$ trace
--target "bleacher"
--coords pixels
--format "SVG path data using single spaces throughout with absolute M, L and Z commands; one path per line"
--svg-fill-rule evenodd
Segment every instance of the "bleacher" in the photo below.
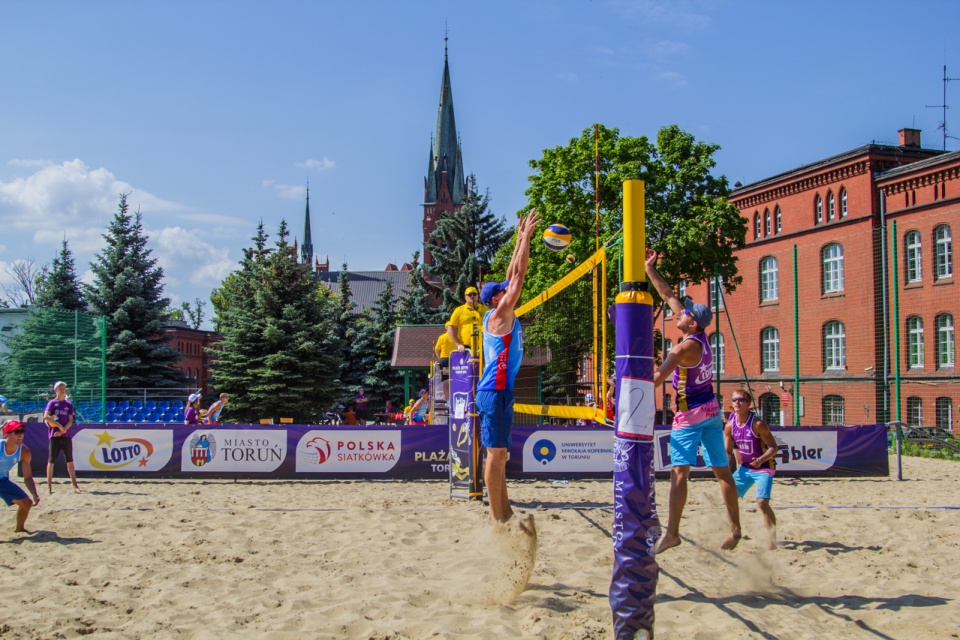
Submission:
M 184 419 L 185 402 L 180 399 L 157 399 L 127 399 L 107 400 L 105 404 L 97 400 L 81 399 L 73 399 L 76 415 L 75 422 L 80 423 L 101 423 L 103 415 L 106 423 L 182 423 Z M 22 417 L 43 412 L 48 401 L 41 395 L 38 399 L 8 398 L 7 407 L 12 414 L 18 414 Z

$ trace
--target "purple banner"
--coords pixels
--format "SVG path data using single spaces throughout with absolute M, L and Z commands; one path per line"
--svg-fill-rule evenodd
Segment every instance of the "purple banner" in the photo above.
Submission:
M 479 479 L 477 448 L 477 420 L 474 400 L 477 370 L 477 360 L 468 353 L 453 351 L 449 359 L 450 375 L 449 438 L 448 449 L 450 453 L 449 476 L 451 495 L 462 497 L 482 497 Z
M 75 465 L 81 477 L 214 477 L 433 479 L 448 480 L 450 430 L 446 425 L 426 426 L 319 427 L 300 425 L 228 425 L 192 427 L 180 424 L 110 424 L 77 424 L 74 439 Z M 792 477 L 889 476 L 885 425 L 868 425 L 852 427 L 770 427 L 779 444 L 778 475 Z M 515 425 L 507 473 L 510 478 L 612 478 L 614 462 L 614 434 L 610 428 Z M 32 450 L 34 476 L 45 477 L 48 443 L 46 426 L 39 423 L 28 423 L 24 442 Z M 658 476 L 669 476 L 669 426 L 656 426 L 652 460 Z M 55 467 L 56 477 L 68 476 L 62 454 Z M 701 472 L 713 476 L 705 466 Z

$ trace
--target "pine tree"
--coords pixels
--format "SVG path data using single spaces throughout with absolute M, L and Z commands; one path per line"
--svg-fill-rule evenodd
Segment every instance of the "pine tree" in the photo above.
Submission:
M 79 281 L 76 274 L 74 259 L 68 245 L 68 241 L 64 238 L 59 254 L 54 258 L 50 270 L 38 281 L 38 290 L 35 303 L 36 307 L 66 311 L 85 311 L 87 307 Z
M 335 298 L 334 309 L 334 329 L 339 348 L 341 364 L 340 374 L 341 386 L 339 398 L 339 402 L 345 404 L 351 401 L 359 387 L 362 373 L 354 359 L 357 349 L 355 345 L 360 317 L 356 312 L 349 280 L 348 264 L 344 262 L 338 277 L 338 291 Z
M 260 224 L 253 248 L 245 250 L 240 270 L 232 274 L 217 291 L 217 323 L 223 336 L 213 377 L 216 388 L 231 392 L 230 414 L 239 421 L 255 421 L 264 417 L 289 417 L 300 423 L 319 422 L 323 413 L 339 397 L 340 344 L 335 335 L 333 318 L 334 302 L 326 289 L 317 285 L 307 265 L 300 264 L 287 240 L 288 232 L 285 220 L 281 222 L 273 250 L 265 249 L 267 237 Z
M 382 407 L 388 399 L 396 406 L 400 406 L 403 392 L 402 374 L 392 366 L 395 331 L 398 317 L 395 307 L 392 283 L 388 280 L 387 285 L 378 297 L 372 310 L 372 321 L 363 325 L 357 339 L 358 348 L 363 349 L 356 359 L 365 374 L 362 379 L 362 385 L 370 399 L 370 407 Z
M 430 286 L 425 279 L 423 266 L 419 263 L 420 251 L 415 251 L 413 255 L 409 287 L 404 291 L 399 313 L 399 320 L 401 324 L 417 325 L 422 324 L 431 324 L 438 314 L 429 307 L 428 302 L 431 296 Z
M 426 268 L 427 272 L 439 282 L 441 293 L 441 307 L 443 314 L 448 316 L 455 308 L 463 303 L 465 289 L 470 286 L 479 286 L 483 275 L 489 273 L 491 262 L 499 249 L 509 240 L 510 231 L 506 229 L 504 221 L 489 212 L 489 192 L 482 196 L 477 192 L 475 175 L 470 174 L 467 182 L 468 188 L 463 207 L 442 217 L 431 236 L 431 253 L 434 263 Z
M 95 279 L 92 285 L 86 288 L 85 295 L 92 311 L 107 317 L 107 386 L 113 388 L 141 388 L 152 389 L 182 387 L 188 382 L 181 372 L 173 366 L 182 356 L 167 344 L 170 338 L 165 335 L 164 326 L 169 299 L 163 296 L 163 272 L 147 247 L 148 238 L 144 233 L 140 211 L 130 216 L 126 194 L 121 194 L 118 210 L 103 236 L 107 246 L 90 265 Z

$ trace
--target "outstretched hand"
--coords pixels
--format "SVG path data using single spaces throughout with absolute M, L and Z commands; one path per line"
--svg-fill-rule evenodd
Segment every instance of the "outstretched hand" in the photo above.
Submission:
M 529 242 L 533 235 L 535 229 L 540 220 L 539 214 L 534 207 L 527 216 L 521 218 L 521 220 L 518 226 L 518 236 L 521 241 Z
M 647 271 L 654 269 L 658 261 L 659 257 L 659 253 L 651 248 L 646 248 L 645 253 L 645 264 Z

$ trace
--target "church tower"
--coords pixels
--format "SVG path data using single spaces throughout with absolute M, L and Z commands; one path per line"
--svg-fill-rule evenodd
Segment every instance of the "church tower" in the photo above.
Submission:
M 301 263 L 313 266 L 314 250 L 312 240 L 309 201 L 309 185 L 306 188 L 306 201 L 305 222 L 303 240 L 300 250 L 301 258 Z
M 432 257 L 428 247 L 432 233 L 436 228 L 438 219 L 447 213 L 458 211 L 463 205 L 466 194 L 466 190 L 460 143 L 456 129 L 446 41 L 445 37 L 444 68 L 442 78 L 436 132 L 431 142 L 428 165 L 428 170 L 424 186 L 423 241 L 425 245 L 423 252 L 423 264 L 432 264 Z

